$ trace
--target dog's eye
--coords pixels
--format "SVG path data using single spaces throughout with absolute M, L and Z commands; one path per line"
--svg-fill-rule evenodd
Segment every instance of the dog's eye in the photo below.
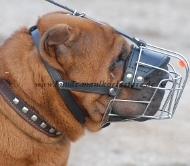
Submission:
M 128 55 L 127 54 L 127 50 L 126 45 L 123 45 L 121 50 L 117 57 L 113 60 L 110 66 L 110 70 L 112 71 L 115 67 L 123 65 L 123 64 L 125 61 Z
M 125 61 L 127 57 L 127 50 L 126 45 L 123 45 L 121 50 L 119 54 L 116 59 L 116 62 L 123 61 Z
M 110 67 L 111 72 L 114 68 L 123 64 L 126 58 L 125 57 L 125 49 L 122 48 L 121 52 L 119 54 L 116 58 L 116 59 L 113 60 L 110 66 Z
M 123 52 L 121 50 L 121 52 L 117 57 L 116 62 L 123 61 L 124 61 L 123 56 Z

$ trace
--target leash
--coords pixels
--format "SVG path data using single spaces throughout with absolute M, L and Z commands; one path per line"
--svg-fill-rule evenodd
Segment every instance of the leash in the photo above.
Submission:
M 85 18 L 92 21 L 102 25 L 106 25 L 105 23 L 101 22 L 87 16 L 86 16 L 85 12 L 77 12 L 77 11 L 70 8 L 64 5 L 62 5 L 52 0 L 46 0 L 46 1 L 51 3 L 68 11 L 72 13 L 72 15 Z M 146 46 L 146 42 L 142 41 L 144 40 L 139 40 L 139 39 L 119 30 L 116 28 L 113 29 L 119 34 L 127 38 L 133 42 L 138 46 L 144 46 L 144 47 Z

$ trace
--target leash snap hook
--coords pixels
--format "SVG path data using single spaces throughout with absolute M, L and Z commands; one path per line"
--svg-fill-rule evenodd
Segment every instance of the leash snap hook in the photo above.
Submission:
M 80 12 L 82 13 L 78 12 L 76 11 L 78 10 L 74 10 L 72 14 L 74 16 L 81 17 L 85 17 L 86 16 L 85 12 Z
M 85 17 L 86 15 L 86 13 L 85 12 L 81 12 L 78 16 L 79 17 Z
M 75 11 L 71 14 L 74 16 L 78 15 L 77 14 L 77 10 L 73 10 Z

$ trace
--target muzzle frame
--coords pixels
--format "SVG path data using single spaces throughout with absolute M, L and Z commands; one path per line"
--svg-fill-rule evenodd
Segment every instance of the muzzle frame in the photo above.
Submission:
M 140 45 L 140 49 L 139 56 L 143 55 L 140 53 L 144 50 L 146 50 L 160 54 L 168 56 L 171 62 L 167 64 L 168 70 L 167 70 L 163 68 L 142 62 L 139 60 L 137 61 L 135 71 L 139 71 L 138 70 L 138 67 L 141 65 L 165 72 L 169 77 L 160 81 L 157 86 L 154 86 L 146 84 L 141 84 L 141 88 L 139 88 L 135 86 L 133 88 L 141 89 L 143 87 L 150 88 L 154 89 L 154 92 L 150 100 L 146 101 L 126 100 L 122 100 L 115 97 L 110 101 L 107 107 L 106 112 L 103 117 L 101 126 L 102 128 L 110 123 L 118 122 L 135 121 L 140 121 L 153 119 L 157 120 L 170 119 L 172 118 L 174 114 L 182 94 L 186 84 L 189 74 L 189 66 L 188 62 L 184 56 L 176 52 L 172 51 L 162 48 L 150 44 L 146 44 L 146 47 Z M 143 113 L 143 114 L 131 117 L 126 118 L 112 112 L 113 105 L 117 102 L 128 102 L 142 104 L 146 104 L 146 108 Z M 145 114 L 146 113 L 158 90 L 163 90 L 166 92 L 165 93 L 160 106 L 158 110 L 155 115 L 150 116 Z M 121 80 L 119 87 L 124 86 L 122 85 L 126 85 Z M 178 68 L 180 68 L 178 63 L 182 63 L 181 69 Z M 163 87 L 162 87 L 163 82 L 167 86 Z M 136 72 L 134 76 L 134 78 L 138 77 L 136 76 L 137 72 Z M 125 74 L 124 77 L 126 76 L 127 78 L 127 74 Z

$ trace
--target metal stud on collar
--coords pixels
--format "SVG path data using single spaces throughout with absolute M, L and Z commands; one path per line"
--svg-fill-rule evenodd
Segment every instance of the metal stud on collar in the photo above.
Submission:
M 58 131 L 57 132 L 54 128 L 50 128 L 48 132 L 52 134 L 53 133 L 56 131 L 56 135 L 58 136 L 62 134 L 62 132 Z M 37 115 L 32 115 L 30 119 L 34 122 L 35 122 L 39 119 Z M 22 109 L 22 112 L 25 114 L 27 114 L 29 110 L 28 108 L 24 106 Z M 20 101 L 18 98 L 15 98 L 12 100 L 14 104 L 18 105 Z M 41 123 L 40 127 L 44 129 L 48 126 L 44 121 L 43 123 Z M 63 82 L 60 82 L 60 86 L 63 86 Z
M 40 127 L 45 128 L 47 127 L 47 124 L 43 122 L 40 126 Z
M 30 110 L 26 107 L 23 107 L 22 110 L 22 112 L 26 113 L 25 114 Z
M 55 132 L 55 129 L 52 128 L 48 131 L 51 133 Z
M 38 117 L 35 115 L 34 114 L 31 118 L 32 121 L 37 121 Z
M 20 101 L 18 100 L 20 99 L 14 98 L 13 101 L 13 103 L 17 105 Z
M 61 135 L 63 133 L 61 132 L 57 132 L 56 135 Z

